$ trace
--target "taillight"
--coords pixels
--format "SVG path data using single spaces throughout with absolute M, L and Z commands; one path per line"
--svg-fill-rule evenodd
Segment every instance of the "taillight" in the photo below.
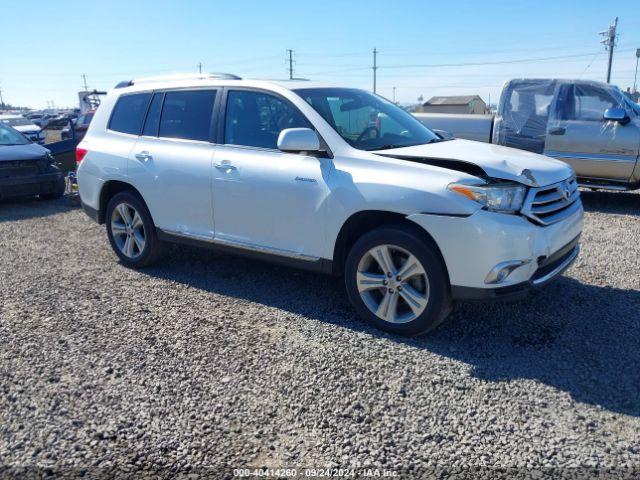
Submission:
M 88 152 L 88 150 L 86 149 L 80 148 L 76 148 L 75 156 L 76 160 L 76 163 L 79 165 L 82 161 Z

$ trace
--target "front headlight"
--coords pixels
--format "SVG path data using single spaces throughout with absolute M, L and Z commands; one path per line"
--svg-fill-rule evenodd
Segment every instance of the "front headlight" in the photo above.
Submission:
M 483 185 L 469 185 L 458 183 L 453 183 L 448 186 L 449 190 L 464 196 L 480 204 L 488 210 L 497 212 L 508 213 L 514 213 L 519 211 L 522 207 L 526 191 L 526 187 L 522 185 L 512 183 L 498 184 L 493 185 L 489 184 Z

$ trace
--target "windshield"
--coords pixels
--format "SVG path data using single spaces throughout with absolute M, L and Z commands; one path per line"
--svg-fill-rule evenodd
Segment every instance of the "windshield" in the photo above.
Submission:
M 7 124 L 11 126 L 32 126 L 33 124 L 32 122 L 27 119 L 23 117 L 13 117 L 11 118 L 4 118 L 0 119 L 1 122 Z
M 612 90 L 617 98 L 616 99 L 620 103 L 620 107 L 626 106 L 628 111 L 629 110 L 636 116 L 640 116 L 640 105 L 632 101 L 620 88 L 616 86 L 612 86 Z
M 414 117 L 394 104 L 378 96 L 360 89 L 326 88 L 295 89 L 294 91 L 315 109 L 334 129 L 339 135 L 353 147 L 363 150 L 375 150 L 410 146 L 436 142 L 443 140 L 426 127 Z
M 634 102 L 629 98 L 625 96 L 625 100 L 627 104 L 630 108 L 636 115 L 636 116 L 640 117 L 640 104 Z
M 0 146 L 15 145 L 23 145 L 31 143 L 28 139 L 18 132 L 12 128 L 7 126 L 0 121 Z

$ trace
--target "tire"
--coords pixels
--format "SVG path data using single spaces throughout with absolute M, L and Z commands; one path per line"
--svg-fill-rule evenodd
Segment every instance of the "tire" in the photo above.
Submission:
M 445 320 L 451 310 L 450 287 L 445 265 L 435 244 L 417 228 L 402 225 L 392 225 L 378 228 L 363 235 L 351 248 L 345 263 L 345 283 L 348 296 L 356 311 L 361 317 L 381 330 L 403 335 L 414 336 L 422 334 L 434 329 Z M 389 261 L 390 256 L 392 267 L 386 273 L 380 265 Z
M 136 193 L 129 191 L 117 193 L 109 202 L 106 210 L 105 221 L 108 238 L 112 248 L 123 264 L 132 268 L 142 268 L 153 264 L 162 256 L 167 246 L 158 238 L 155 226 L 146 205 Z

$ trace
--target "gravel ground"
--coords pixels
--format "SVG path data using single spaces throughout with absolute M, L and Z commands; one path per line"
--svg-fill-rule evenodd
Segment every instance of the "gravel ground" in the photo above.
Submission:
M 425 338 L 405 339 L 376 331 L 354 318 L 339 280 L 177 246 L 161 265 L 138 273 L 121 266 L 109 248 L 104 229 L 62 202 L 17 202 L 0 204 L 0 463 L 5 466 L 4 475 L 81 473 L 107 476 L 153 470 L 167 476 L 179 471 L 219 478 L 231 477 L 233 468 L 272 467 L 374 467 L 404 473 L 403 478 L 461 473 L 471 477 L 524 474 L 534 467 L 540 474 L 589 475 L 597 472 L 631 476 L 640 472 L 640 194 L 585 193 L 586 223 L 581 257 L 563 279 L 515 304 L 457 304 L 450 321 Z

